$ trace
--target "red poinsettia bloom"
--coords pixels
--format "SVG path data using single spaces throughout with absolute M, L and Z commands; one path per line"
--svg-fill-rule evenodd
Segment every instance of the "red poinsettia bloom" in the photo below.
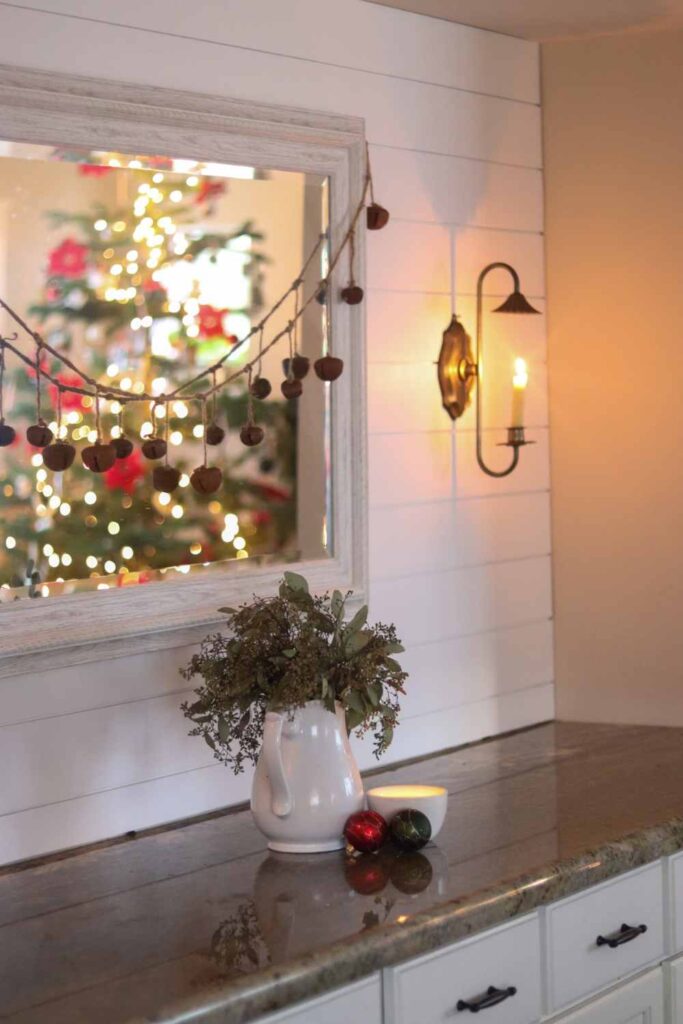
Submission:
M 256 510 L 251 514 L 252 522 L 255 526 L 266 526 L 272 522 L 272 515 L 268 510 L 262 509 L 264 510 Z
M 203 338 L 222 337 L 225 333 L 223 325 L 223 317 L 230 311 L 218 309 L 208 305 L 200 305 L 199 309 L 198 322 L 200 336 Z
M 290 492 L 275 485 L 262 482 L 258 482 L 257 485 L 263 497 L 275 501 L 285 501 L 290 500 L 292 496 Z
M 82 163 L 78 163 L 78 173 L 83 176 L 90 177 L 102 177 L 110 173 L 112 170 L 111 166 Z
M 165 289 L 161 283 L 151 278 L 149 278 L 143 282 L 142 288 L 143 292 L 150 294 L 153 293 L 165 292 Z
M 40 366 L 41 375 L 50 371 L 50 363 L 46 356 L 41 355 Z M 36 373 L 35 370 L 32 366 L 25 366 L 24 369 L 26 376 L 32 380 L 35 380 Z
M 214 180 L 207 178 L 203 178 L 195 195 L 194 203 L 199 204 L 218 198 L 226 192 L 226 184 L 224 181 Z
M 68 237 L 58 246 L 48 253 L 48 270 L 51 275 L 56 275 L 68 278 L 81 278 L 85 273 L 88 250 L 86 246 Z
M 113 466 L 102 475 L 106 486 L 110 490 L 121 490 L 128 494 L 132 494 L 136 487 L 138 480 L 145 475 L 145 469 L 142 458 L 138 450 L 134 449 L 130 456 L 124 459 L 117 459 Z
M 83 402 L 85 396 L 69 391 L 62 391 L 62 411 L 77 410 L 81 411 L 85 408 Z M 84 382 L 82 378 L 75 374 L 58 373 L 57 378 L 65 387 L 84 387 Z M 54 409 L 57 409 L 58 395 L 58 389 L 56 384 L 50 382 L 49 389 L 50 399 Z

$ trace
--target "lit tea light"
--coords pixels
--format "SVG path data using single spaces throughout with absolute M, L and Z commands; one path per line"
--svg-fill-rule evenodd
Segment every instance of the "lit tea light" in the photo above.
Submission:
M 370 810 L 377 812 L 388 822 L 400 811 L 406 809 L 418 810 L 428 818 L 432 831 L 431 838 L 434 839 L 441 829 L 445 819 L 447 808 L 448 791 L 443 787 L 423 785 L 391 785 L 372 788 L 367 793 L 367 799 Z

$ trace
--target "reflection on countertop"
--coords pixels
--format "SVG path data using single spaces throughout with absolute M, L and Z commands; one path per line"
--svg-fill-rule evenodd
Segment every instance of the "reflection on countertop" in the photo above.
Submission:
M 437 843 L 414 855 L 387 848 L 376 855 L 325 854 L 303 856 L 269 853 L 248 812 L 219 814 L 179 827 L 88 850 L 0 876 L 0 1017 L 16 1024 L 121 1024 L 125 1022 L 201 1020 L 239 1023 L 474 932 L 683 847 L 683 729 L 557 723 L 542 726 L 380 773 L 374 780 L 439 784 L 449 790 L 449 813 Z

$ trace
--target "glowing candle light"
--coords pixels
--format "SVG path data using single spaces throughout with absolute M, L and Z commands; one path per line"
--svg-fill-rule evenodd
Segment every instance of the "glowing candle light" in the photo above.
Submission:
M 371 789 L 366 793 L 369 808 L 380 814 L 389 822 L 399 810 L 409 809 L 421 811 L 429 819 L 432 832 L 432 839 L 436 837 L 444 822 L 447 810 L 448 792 L 444 787 L 423 785 L 388 785 Z
M 525 361 L 520 358 L 516 358 L 514 365 L 512 404 L 511 427 L 522 427 L 524 424 L 524 410 L 525 392 L 528 382 L 528 373 Z

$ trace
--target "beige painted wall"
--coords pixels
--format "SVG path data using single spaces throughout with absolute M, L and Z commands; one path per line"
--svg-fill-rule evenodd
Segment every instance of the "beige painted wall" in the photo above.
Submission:
M 546 182 L 547 263 L 557 709 L 560 718 L 683 725 L 683 99 L 683 32 L 551 43 L 543 47 L 542 61 Z

